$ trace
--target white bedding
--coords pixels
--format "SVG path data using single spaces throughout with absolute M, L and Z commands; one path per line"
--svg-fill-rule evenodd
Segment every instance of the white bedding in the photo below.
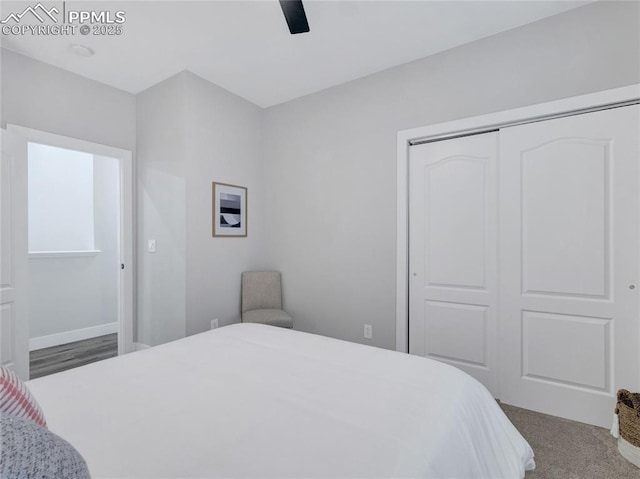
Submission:
M 42 406 L 50 429 L 72 443 L 86 459 L 93 478 L 337 477 L 523 478 L 525 469 L 533 468 L 533 452 L 484 387 L 463 372 L 436 361 L 300 332 L 256 324 L 239 324 L 210 331 L 167 344 L 28 382 L 28 386 Z

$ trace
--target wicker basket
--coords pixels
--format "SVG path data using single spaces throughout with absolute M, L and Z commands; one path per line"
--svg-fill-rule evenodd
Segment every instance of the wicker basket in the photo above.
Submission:
M 617 394 L 617 400 L 615 412 L 617 414 L 619 433 L 618 448 L 620 453 L 628 460 L 640 468 L 640 393 L 632 393 L 624 389 L 620 389 Z

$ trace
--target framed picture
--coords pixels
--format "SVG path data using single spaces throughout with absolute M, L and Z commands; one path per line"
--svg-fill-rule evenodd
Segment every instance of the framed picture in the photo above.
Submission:
M 213 198 L 213 237 L 247 237 L 247 188 L 228 184 L 212 182 Z

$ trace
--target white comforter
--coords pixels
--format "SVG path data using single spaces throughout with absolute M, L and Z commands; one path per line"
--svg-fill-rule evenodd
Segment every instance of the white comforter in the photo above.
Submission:
M 337 477 L 523 478 L 525 469 L 533 468 L 533 452 L 482 385 L 459 370 L 436 361 L 299 332 L 255 324 L 239 324 L 214 330 L 153 348 L 32 381 L 26 383 L 43 408 L 50 429 L 72 443 L 85 458 L 94 478 Z

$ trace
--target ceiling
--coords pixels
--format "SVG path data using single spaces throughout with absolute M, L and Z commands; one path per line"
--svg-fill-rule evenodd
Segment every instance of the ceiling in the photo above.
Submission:
M 433 54 L 581 6 L 591 2 L 566 0 L 552 1 L 304 1 L 311 32 L 291 36 L 277 1 L 161 1 L 146 0 L 142 1 L 66 1 L 66 10 L 124 11 L 126 16 L 122 36 L 79 35 L 72 36 L 2 35 L 1 45 L 5 48 L 132 93 L 137 93 L 185 69 L 190 71 L 262 107 L 267 107 Z M 0 13 L 2 19 L 36 2 L 1 2 Z M 95 49 L 95 55 L 87 58 L 74 54 L 69 46 L 75 43 Z M 56 6 L 62 11 L 62 2 L 41 2 L 47 7 Z

